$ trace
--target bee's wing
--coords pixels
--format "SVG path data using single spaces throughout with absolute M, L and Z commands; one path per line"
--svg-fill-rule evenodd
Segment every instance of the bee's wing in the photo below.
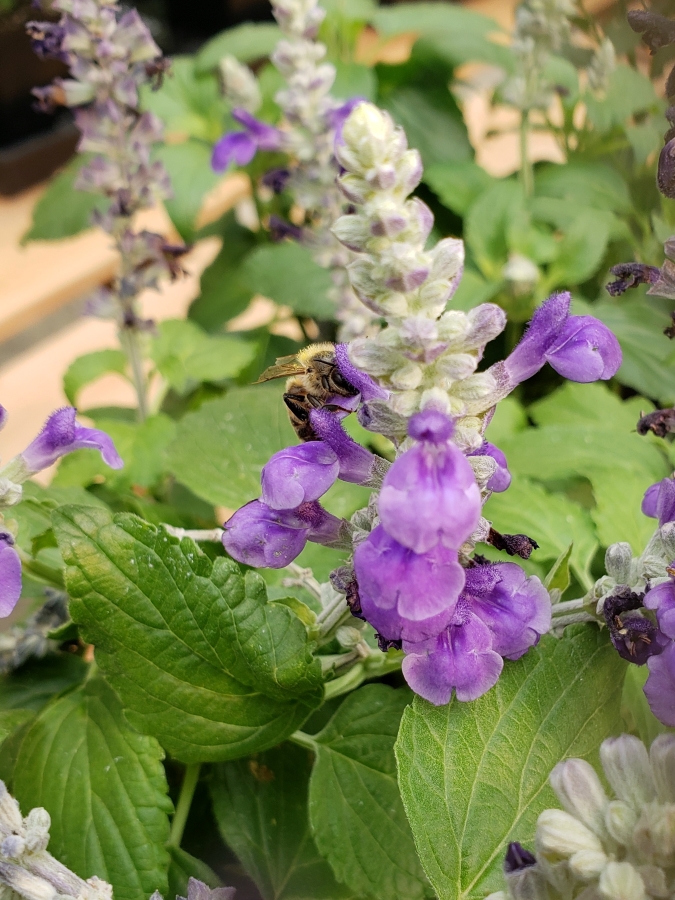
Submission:
M 298 363 L 294 356 L 281 358 L 281 360 L 277 360 L 277 364 L 267 368 L 253 384 L 257 384 L 278 378 L 287 377 L 305 372 L 305 367 Z M 294 360 L 291 362 L 284 362 L 285 359 Z

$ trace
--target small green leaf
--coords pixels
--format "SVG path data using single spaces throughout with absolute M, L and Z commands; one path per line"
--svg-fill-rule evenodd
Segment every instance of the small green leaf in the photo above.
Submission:
M 13 789 L 24 813 L 35 807 L 44 807 L 51 815 L 50 851 L 65 865 L 85 879 L 95 875 L 112 884 L 115 896 L 121 900 L 144 900 L 155 890 L 166 892 L 169 857 L 164 846 L 169 834 L 168 814 L 172 811 L 162 762 L 163 753 L 156 741 L 133 730 L 126 722 L 120 702 L 109 686 L 101 678 L 93 678 L 80 688 L 49 704 L 30 725 L 22 741 L 14 773 Z
M 208 72 L 203 73 L 197 70 L 194 57 L 188 56 L 172 57 L 170 74 L 158 90 L 153 90 L 148 86 L 141 89 L 141 106 L 155 113 L 163 122 L 168 134 L 195 139 L 211 143 L 222 135 L 229 115 L 229 109 L 220 91 L 215 74 Z
M 574 545 L 570 544 L 567 550 L 563 551 L 549 571 L 544 581 L 544 585 L 550 593 L 555 591 L 558 597 L 561 597 L 569 586 L 571 581 L 569 569 L 571 553 Z
M 656 111 L 663 108 L 662 101 L 657 97 L 654 86 L 649 78 L 631 66 L 619 63 L 610 75 L 608 89 L 602 98 L 596 97 L 589 93 L 584 96 L 589 119 L 598 131 L 603 132 L 623 123 L 633 114 L 649 110 Z
M 332 286 L 330 273 L 315 263 L 309 250 L 295 243 L 285 242 L 279 244 L 261 246 L 251 253 L 243 263 L 243 273 L 252 289 L 252 294 L 259 293 L 273 300 L 280 305 L 288 306 L 298 315 L 324 319 L 333 318 L 335 310 L 333 303 L 327 298 Z
M 104 511 L 65 506 L 54 513 L 54 526 L 64 560 L 73 621 L 80 626 L 84 639 L 95 644 L 97 663 L 123 700 L 128 720 L 141 731 L 154 735 L 172 755 L 186 762 L 226 760 L 277 744 L 296 729 L 322 698 L 320 663 L 311 656 L 306 630 L 289 608 L 268 604 L 263 583 L 258 573 L 248 572 L 245 581 L 235 563 L 220 556 L 213 564 L 188 538 L 180 542 L 128 513 L 112 517 Z
M 648 747 L 659 734 L 673 731 L 662 724 L 653 714 L 644 693 L 644 686 L 649 674 L 647 666 L 629 665 L 627 671 L 623 689 L 621 711 L 625 729 L 637 735 Z
M 196 412 L 187 414 L 178 424 L 175 440 L 169 450 L 169 466 L 178 479 L 198 496 L 215 505 L 220 505 L 235 509 L 260 495 L 260 473 L 263 466 L 274 453 L 294 443 L 295 439 L 282 399 L 283 391 L 279 385 L 257 386 L 230 390 L 223 398 L 204 403 Z
M 554 198 L 573 201 L 578 205 L 595 209 L 628 213 L 631 209 L 632 203 L 628 186 L 619 172 L 608 164 L 576 161 L 564 164 L 546 164 L 537 168 L 535 178 L 535 197 Z
M 425 895 L 425 880 L 405 815 L 396 781 L 396 767 L 393 748 L 401 716 L 412 696 L 407 689 L 395 690 L 380 683 L 360 688 L 345 699 L 324 729 L 315 737 L 317 756 L 310 782 L 309 810 L 315 840 L 320 852 L 328 859 L 338 879 L 348 884 L 357 894 L 371 896 L 380 900 L 411 900 Z
M 234 336 L 226 335 L 211 336 L 194 323 L 188 320 L 165 320 L 158 325 L 158 334 L 152 342 L 151 355 L 159 371 L 175 391 L 183 396 L 202 382 L 219 382 L 236 376 L 251 363 L 255 356 L 256 345 Z
M 554 288 L 574 285 L 582 283 L 596 273 L 603 259 L 609 238 L 609 225 L 606 215 L 587 209 L 569 228 L 563 236 L 558 246 L 558 252 L 550 267 L 545 279 L 545 293 Z
M 310 754 L 304 749 L 287 744 L 257 755 L 253 758 L 215 766 L 210 786 L 215 817 L 223 840 L 234 850 L 248 873 L 255 881 L 265 900 L 351 900 L 355 895 L 346 887 L 337 883 L 329 865 L 318 852 L 311 834 L 307 808 L 309 775 L 311 770 Z
M 497 685 L 476 701 L 462 704 L 455 699 L 445 706 L 436 708 L 418 696 L 403 714 L 396 750 L 401 791 L 420 857 L 439 900 L 483 900 L 486 895 L 503 887 L 502 861 L 509 840 L 531 844 L 537 818 L 542 809 L 559 805 L 548 784 L 548 775 L 557 762 L 570 756 L 596 760 L 600 742 L 621 729 L 619 710 L 625 664 L 616 654 L 605 632 L 592 625 L 568 629 L 561 641 L 547 635 L 519 661 L 507 662 Z
M 282 35 L 278 27 L 271 23 L 255 23 L 245 22 L 233 28 L 225 30 L 209 40 L 200 50 L 196 59 L 196 68 L 198 72 L 203 73 L 215 68 L 223 57 L 229 54 L 234 56 L 244 63 L 253 62 L 268 55 L 273 51 Z
M 109 200 L 98 195 L 76 189 L 74 185 L 81 168 L 92 157 L 87 154 L 78 156 L 59 173 L 53 179 L 34 207 L 31 227 L 22 238 L 22 243 L 40 240 L 57 240 L 73 236 L 91 227 L 91 218 L 94 211 L 107 209 Z
M 157 148 L 155 155 L 164 165 L 171 179 L 172 196 L 164 201 L 165 207 L 182 238 L 188 242 L 194 240 L 196 229 L 196 219 L 201 207 L 204 196 L 221 180 L 211 167 L 211 145 L 194 139 L 190 139 L 181 143 L 173 144 L 164 144 Z
M 112 372 L 125 375 L 127 364 L 127 357 L 121 350 L 107 349 L 106 350 L 96 351 L 79 357 L 72 362 L 63 377 L 64 392 L 69 402 L 73 405 L 77 405 L 77 399 L 81 389 L 104 375 Z
M 472 161 L 453 163 L 438 163 L 427 168 L 424 173 L 424 180 L 438 196 L 443 204 L 461 216 L 465 216 L 469 208 L 479 195 L 494 183 L 494 179 L 481 167 Z
M 467 247 L 484 276 L 488 279 L 500 280 L 502 269 L 508 258 L 507 232 L 514 219 L 521 214 L 524 202 L 522 188 L 515 180 L 505 180 L 496 183 L 481 194 L 468 210 L 464 226 L 464 235 Z

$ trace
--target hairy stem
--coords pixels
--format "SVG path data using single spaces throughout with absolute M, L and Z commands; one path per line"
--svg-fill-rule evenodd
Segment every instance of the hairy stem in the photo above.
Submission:
M 122 328 L 119 332 L 120 343 L 128 358 L 132 374 L 132 379 L 137 396 L 138 408 L 138 417 L 141 422 L 145 421 L 148 415 L 147 385 L 143 369 L 143 357 L 138 332 L 135 328 Z
M 532 164 L 529 158 L 528 149 L 529 125 L 529 111 L 525 110 L 522 113 L 519 132 L 520 136 L 520 145 L 521 167 L 520 172 L 523 189 L 526 197 L 530 197 L 533 193 L 534 185 L 534 177 Z
M 584 608 L 584 598 L 580 598 L 559 603 L 552 606 L 553 615 L 558 615 L 562 613 L 567 613 Z
M 201 763 L 194 763 L 187 766 L 171 826 L 168 844 L 179 849 L 181 843 L 191 805 L 199 778 Z
M 185 529 L 162 523 L 162 527 L 166 530 L 167 533 L 179 539 L 187 537 L 197 542 L 212 542 L 217 543 L 221 541 L 224 531 L 222 528 L 205 529 Z

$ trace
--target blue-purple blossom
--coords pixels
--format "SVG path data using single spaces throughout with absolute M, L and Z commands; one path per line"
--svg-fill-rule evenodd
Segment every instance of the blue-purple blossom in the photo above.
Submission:
M 302 504 L 295 509 L 273 509 L 259 500 L 254 500 L 238 510 L 224 525 L 223 544 L 230 556 L 239 562 L 258 568 L 283 568 L 295 559 L 302 551 L 308 541 L 327 545 L 338 544 L 342 538 L 345 522 L 327 512 L 315 501 Z
M 409 422 L 409 435 L 419 442 L 395 461 L 385 477 L 379 499 L 380 520 L 387 532 L 400 543 L 418 553 L 424 553 L 439 544 L 451 549 L 458 549 L 476 528 L 481 514 L 481 495 L 472 469 L 463 453 L 450 439 L 453 429 L 452 420 L 440 411 L 428 409 L 414 415 Z
M 548 593 L 537 577 L 529 577 L 514 563 L 499 563 L 476 566 L 467 570 L 465 587 L 457 603 L 452 621 L 448 628 L 437 637 L 417 644 L 404 642 L 403 648 L 407 655 L 403 662 L 403 673 L 408 683 L 415 692 L 436 705 L 448 703 L 454 690 L 459 701 L 473 700 L 482 695 L 496 683 L 503 666 L 502 657 L 517 659 L 538 642 L 540 636 L 550 628 L 551 608 Z
M 398 543 L 379 524 L 355 550 L 354 563 L 362 615 L 384 639 L 391 641 L 403 640 L 417 642 L 436 636 L 448 626 L 452 619 L 457 601 L 465 582 L 465 571 L 458 561 L 458 553 L 439 544 L 427 553 L 418 554 Z
M 381 399 L 385 400 L 389 398 L 389 392 L 374 381 L 371 376 L 354 366 L 349 357 L 349 345 L 345 343 L 335 345 L 335 355 L 337 367 L 342 375 L 359 393 L 362 401 Z
M 648 609 L 655 611 L 660 632 L 670 641 L 661 654 L 651 656 L 647 662 L 650 673 L 644 688 L 645 694 L 654 715 L 667 726 L 675 727 L 675 580 L 672 576 L 666 581 L 649 590 L 644 599 L 644 606 Z
M 20 558 L 14 546 L 14 537 L 8 532 L 0 529 L 0 619 L 8 616 L 13 610 L 20 597 L 22 583 Z
M 123 462 L 118 453 L 111 438 L 103 431 L 78 425 L 75 419 L 77 410 L 72 407 L 65 407 L 51 414 L 40 433 L 19 456 L 30 474 L 35 474 L 49 467 L 61 457 L 76 450 L 83 449 L 94 449 L 99 451 L 105 463 L 113 469 L 123 468 Z
M 620 346 L 615 336 L 603 323 L 591 316 L 569 316 L 571 297 L 567 291 L 553 295 L 535 311 L 527 330 L 517 347 L 502 364 L 510 383 L 514 386 L 531 377 L 547 362 L 560 374 L 570 380 L 583 383 L 612 378 L 619 369 L 622 359 Z
M 232 110 L 232 117 L 243 126 L 245 130 L 240 132 L 228 132 L 214 145 L 212 156 L 212 168 L 217 172 L 222 172 L 233 162 L 240 166 L 245 166 L 250 162 L 259 150 L 266 151 L 275 151 L 281 149 L 283 145 L 283 133 L 278 129 L 259 120 L 244 109 L 239 108 Z
M 329 410 L 323 408 L 310 411 L 310 422 L 316 435 L 331 448 L 338 460 L 340 480 L 367 486 L 377 486 L 381 481 L 384 471 L 388 466 L 387 462 L 372 453 L 352 439 L 344 430 L 338 417 Z
M 669 476 L 649 487 L 645 493 L 641 508 L 644 515 L 658 519 L 660 527 L 675 520 L 675 480 Z
M 490 442 L 484 441 L 478 449 L 469 453 L 468 456 L 489 456 L 493 458 L 497 464 L 497 468 L 488 481 L 486 486 L 489 491 L 497 493 L 507 490 L 512 480 L 505 454 L 500 449 Z
M 317 500 L 330 489 L 338 477 L 340 466 L 337 456 L 329 446 L 321 441 L 313 441 L 284 449 L 274 454 L 263 468 L 261 476 L 262 499 L 265 504 L 273 509 L 284 510 L 292 510 L 307 502 Z

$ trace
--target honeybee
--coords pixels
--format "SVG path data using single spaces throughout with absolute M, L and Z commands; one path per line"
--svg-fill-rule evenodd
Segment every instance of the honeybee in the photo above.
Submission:
M 311 344 L 294 355 L 278 358 L 275 364 L 264 371 L 255 383 L 262 383 L 273 379 L 290 376 L 287 381 L 283 399 L 288 411 L 290 422 L 300 440 L 306 442 L 318 439 L 310 423 L 310 413 L 312 409 L 326 408 L 332 410 L 352 411 L 348 399 L 358 396 L 359 391 L 346 380 L 337 367 L 334 346 L 331 342 Z M 345 404 L 340 403 L 340 398 L 345 398 Z

